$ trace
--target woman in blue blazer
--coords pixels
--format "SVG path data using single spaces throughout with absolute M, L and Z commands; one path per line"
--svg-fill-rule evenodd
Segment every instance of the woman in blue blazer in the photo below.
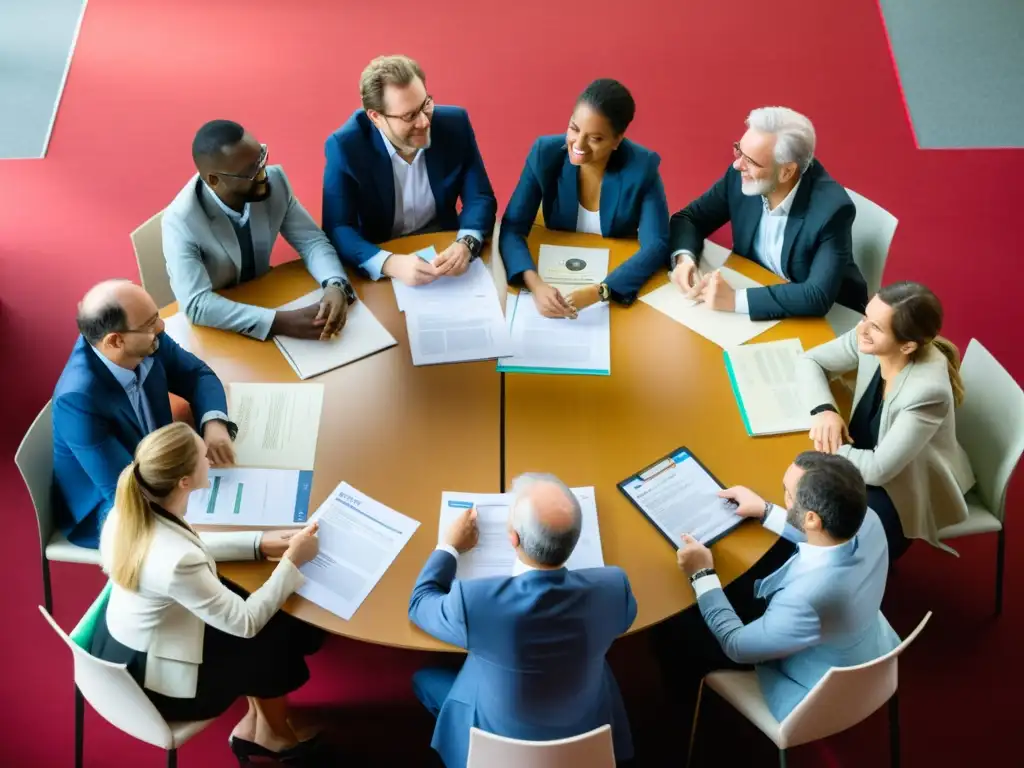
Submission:
M 540 312 L 547 317 L 574 317 L 579 309 L 609 298 L 628 305 L 635 301 L 639 288 L 661 267 L 668 268 L 669 218 L 665 193 L 659 172 L 660 156 L 623 137 L 635 113 L 635 102 L 626 87 L 613 79 L 599 79 L 590 84 L 579 98 L 565 135 L 542 136 L 533 145 L 520 179 L 502 219 L 499 246 L 510 283 L 523 283 L 531 292 Z M 527 244 L 527 237 L 541 205 L 546 226 L 551 229 L 592 233 L 614 238 L 639 238 L 640 250 L 608 276 L 605 283 L 578 289 L 566 297 L 540 278 Z

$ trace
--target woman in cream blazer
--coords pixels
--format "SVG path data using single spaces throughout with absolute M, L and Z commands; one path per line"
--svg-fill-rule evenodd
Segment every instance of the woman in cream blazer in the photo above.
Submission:
M 264 534 L 264 539 L 283 541 L 283 556 L 265 584 L 246 599 L 217 578 L 217 559 L 254 559 L 260 548 L 258 533 L 198 534 L 184 521 L 190 491 L 209 486 L 205 443 L 189 426 L 177 422 L 153 432 L 138 445 L 135 460 L 120 474 L 114 504 L 100 535 L 101 561 L 113 584 L 106 612 L 98 623 L 90 652 L 99 658 L 124 664 L 159 711 L 168 721 L 209 719 L 220 715 L 240 696 L 249 697 L 249 711 L 232 733 L 231 748 L 242 763 L 252 756 L 272 756 L 290 764 L 319 765 L 315 742 L 300 742 L 290 727 L 284 696 L 306 682 L 309 674 L 303 657 L 317 649 L 317 634 L 277 610 L 305 579 L 297 568 L 317 555 L 315 525 L 293 534 Z
M 859 468 L 868 487 L 869 506 L 878 514 L 886 528 L 891 561 L 906 551 L 911 539 L 920 538 L 949 551 L 938 539 L 938 530 L 966 519 L 968 513 L 964 495 L 975 482 L 967 456 L 956 440 L 955 407 L 963 398 L 957 349 L 938 335 L 942 322 L 942 308 L 936 296 L 921 283 L 901 282 L 882 288 L 866 307 L 866 316 L 855 329 L 804 354 L 797 367 L 806 404 L 813 414 L 811 434 L 816 448 L 847 457 Z M 842 420 L 828 386 L 829 373 L 857 372 L 852 414 L 849 426 Z

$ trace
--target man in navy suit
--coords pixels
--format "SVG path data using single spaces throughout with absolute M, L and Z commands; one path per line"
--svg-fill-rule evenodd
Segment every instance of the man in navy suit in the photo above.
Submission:
M 219 379 L 207 366 L 168 337 L 154 301 L 144 289 L 128 281 L 107 281 L 92 288 L 79 304 L 77 322 L 81 334 L 56 385 L 52 402 L 57 524 L 71 542 L 84 547 L 97 547 L 100 528 L 114 501 L 117 479 L 122 470 L 131 463 L 136 447 L 146 434 L 172 422 L 169 391 L 188 400 L 212 460 L 218 464 L 233 464 L 234 456 L 231 440 L 236 427 L 228 421 L 225 391 Z
M 323 187 L 323 228 L 345 262 L 360 268 L 374 281 L 388 275 L 410 285 L 426 284 L 442 276 L 463 274 L 493 229 L 497 206 L 466 110 L 458 107 L 436 105 L 426 89 L 424 73 L 415 61 L 404 56 L 384 56 L 373 60 L 363 72 L 360 83 L 362 106 L 325 143 L 326 162 Z M 456 239 L 430 263 L 413 254 L 395 254 L 378 247 L 382 242 L 418 232 L 457 230 Z M 455 208 L 461 198 L 461 213 Z
M 573 737 L 610 723 L 617 760 L 631 759 L 633 750 L 629 727 L 619 689 L 604 657 L 612 642 L 632 625 L 638 609 L 625 573 L 616 566 L 570 571 L 565 566 L 580 536 L 582 517 L 578 500 L 562 482 L 550 475 L 527 475 L 516 479 L 508 529 L 517 560 L 511 576 L 455 581 L 458 558 L 477 544 L 476 510 L 469 510 L 448 529 L 444 543 L 431 555 L 419 577 L 410 600 L 409 619 L 436 638 L 469 651 L 461 671 L 426 669 L 415 674 L 413 684 L 417 697 L 438 719 L 431 744 L 449 768 L 466 766 L 470 727 L 512 738 L 542 741 Z
M 754 321 L 804 316 L 824 317 L 836 302 L 862 313 L 867 303 L 867 286 L 852 255 L 852 226 L 857 210 L 845 189 L 831 178 L 814 155 L 816 137 L 812 123 L 805 116 L 784 107 L 768 107 L 752 110 L 747 120 L 748 130 L 733 146 L 734 162 L 725 175 L 700 197 L 670 218 L 672 281 L 691 298 L 699 299 L 715 310 L 748 314 Z M 701 277 L 698 265 L 705 238 L 731 221 L 734 253 L 757 262 L 789 282 L 782 285 L 735 290 L 717 271 Z

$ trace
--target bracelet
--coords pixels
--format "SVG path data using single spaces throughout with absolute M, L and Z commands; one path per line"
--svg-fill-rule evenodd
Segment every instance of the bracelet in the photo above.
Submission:
M 829 411 L 833 412 L 838 414 L 836 407 L 831 404 L 823 404 L 814 408 L 810 411 L 810 415 L 814 416 L 822 412 Z
M 695 583 L 695 581 L 703 577 L 707 576 L 716 575 L 716 572 L 714 568 L 705 568 L 697 571 L 692 575 L 690 576 L 689 580 L 691 585 Z

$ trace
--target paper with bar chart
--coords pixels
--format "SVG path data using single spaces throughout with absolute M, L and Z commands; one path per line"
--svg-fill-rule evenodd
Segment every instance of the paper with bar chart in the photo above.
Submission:
M 185 520 L 194 525 L 237 526 L 251 528 L 300 526 L 307 522 L 313 471 L 249 468 L 217 468 L 209 471 L 210 487 L 193 491 L 190 495 Z

